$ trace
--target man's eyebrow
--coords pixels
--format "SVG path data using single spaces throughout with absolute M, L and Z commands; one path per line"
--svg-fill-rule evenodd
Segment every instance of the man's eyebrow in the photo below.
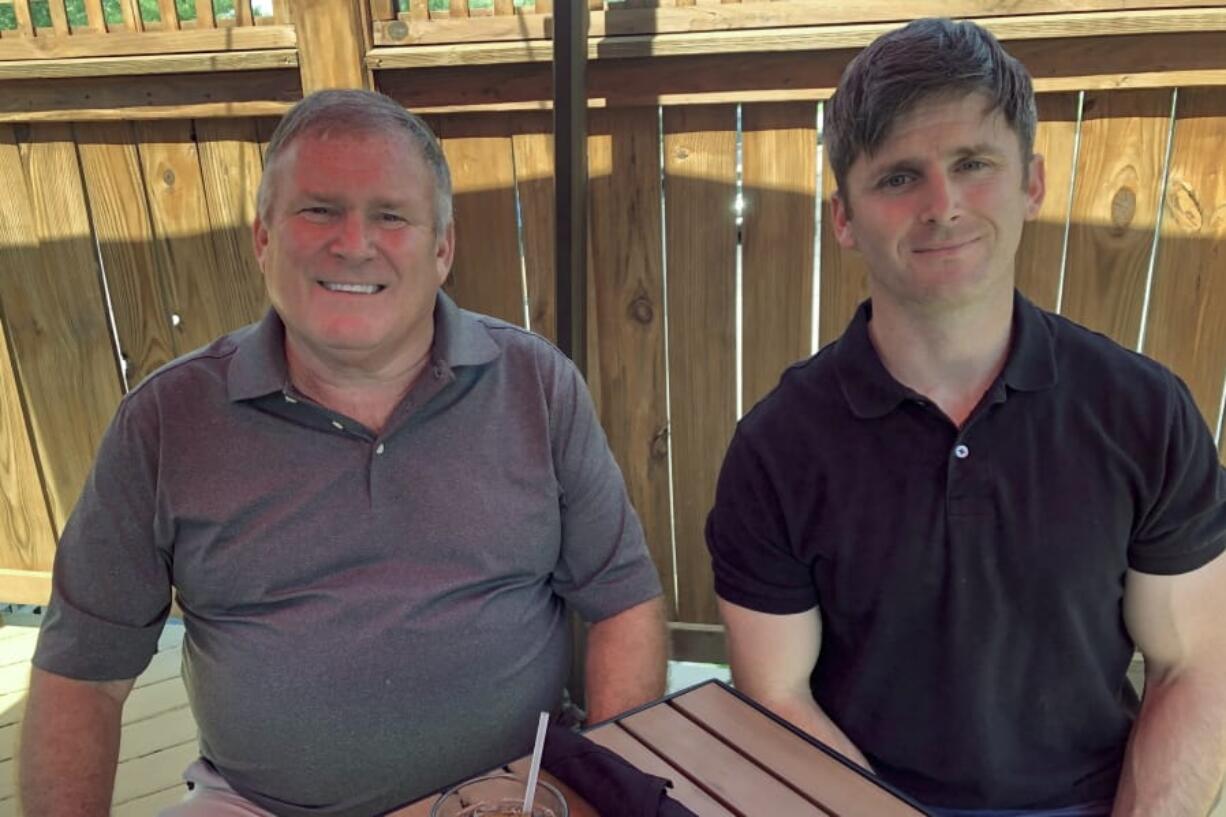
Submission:
M 870 175 L 877 178 L 901 172 L 921 173 L 925 163 L 917 158 L 905 157 L 878 164 L 870 164 Z M 960 159 L 972 156 L 982 156 L 999 157 L 1004 155 L 1004 151 L 998 146 L 987 142 L 970 145 L 960 146 L 949 153 L 950 158 Z

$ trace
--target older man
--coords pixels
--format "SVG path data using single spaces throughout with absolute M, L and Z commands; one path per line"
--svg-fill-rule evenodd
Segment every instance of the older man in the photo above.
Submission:
M 422 121 L 377 93 L 332 91 L 307 97 L 284 118 L 269 145 L 253 238 L 272 308 L 264 319 L 163 367 L 123 399 L 57 552 L 52 599 L 37 649 L 21 749 L 21 789 L 27 817 L 107 814 L 115 774 L 121 706 L 154 651 L 174 588 L 186 622 L 183 675 L 200 729 L 201 758 L 184 773 L 193 794 L 166 814 L 368 815 L 380 813 L 529 749 L 537 711 L 558 709 L 568 662 L 567 606 L 591 622 L 587 674 L 589 715 L 600 720 L 661 694 L 665 667 L 660 587 L 638 524 L 579 373 L 553 346 L 520 328 L 461 310 L 440 291 L 455 252 L 449 171 L 439 145 Z
M 1226 769 L 1226 482 L 1213 441 L 1185 386 L 1166 369 L 1028 301 L 1014 290 L 1014 260 L 1024 221 L 1037 213 L 1044 194 L 1043 158 L 1033 154 L 1035 107 L 1029 75 L 989 33 L 969 22 L 924 19 L 879 38 L 852 61 L 826 111 L 826 144 L 837 181 L 832 223 L 840 244 L 860 252 L 868 266 L 870 295 L 839 340 L 785 373 L 779 387 L 741 421 L 723 469 L 707 532 L 737 685 L 944 815 L 1114 815 L 1118 817 L 1205 817 Z M 1146 657 L 1146 686 L 1140 707 L 1125 674 L 1136 645 Z

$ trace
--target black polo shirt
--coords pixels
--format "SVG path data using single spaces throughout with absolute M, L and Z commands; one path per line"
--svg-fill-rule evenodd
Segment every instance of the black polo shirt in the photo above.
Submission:
M 1212 439 L 1184 384 L 1167 369 L 1016 295 L 1010 354 L 1003 371 L 961 429 L 921 395 L 900 384 L 886 371 L 869 339 L 870 304 L 862 305 L 842 338 L 785 372 L 779 385 L 740 422 L 724 464 L 706 531 L 720 597 L 763 613 L 790 614 L 821 606 L 823 631 L 820 659 L 810 679 L 814 698 L 887 779 L 928 804 L 960 808 L 1055 807 L 1113 796 L 1137 701 L 1125 675 L 1134 648 L 1122 620 L 1125 569 L 1169 575 L 1195 570 L 1226 549 L 1226 479 Z

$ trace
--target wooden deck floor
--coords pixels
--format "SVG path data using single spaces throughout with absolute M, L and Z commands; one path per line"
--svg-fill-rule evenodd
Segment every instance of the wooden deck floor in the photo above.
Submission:
M 160 809 L 181 799 L 185 791 L 179 775 L 197 755 L 196 725 L 187 704 L 186 693 L 179 675 L 183 625 L 174 621 L 167 626 L 159 643 L 159 652 L 137 682 L 124 708 L 120 758 L 113 801 L 113 817 L 153 817 Z M 18 724 L 22 717 L 37 626 L 33 624 L 10 623 L 0 627 L 0 817 L 18 817 L 13 766 Z

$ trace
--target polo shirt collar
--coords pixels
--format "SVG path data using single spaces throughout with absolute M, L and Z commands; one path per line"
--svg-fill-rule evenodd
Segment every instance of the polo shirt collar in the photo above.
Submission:
M 903 402 L 921 396 L 896 380 L 886 369 L 870 339 L 868 326 L 871 315 L 871 302 L 866 300 L 858 308 L 851 322 L 834 349 L 837 376 L 846 401 L 854 414 L 861 419 L 872 419 L 885 416 Z M 1014 390 L 1034 391 L 1052 387 L 1057 381 L 1054 339 L 1051 326 L 1037 307 L 1015 290 L 1014 295 L 1013 333 L 1009 355 L 1000 378 L 1003 383 Z
M 231 401 L 248 400 L 285 390 L 289 383 L 284 344 L 284 325 L 277 313 L 271 307 L 260 321 L 242 332 L 236 341 L 236 351 L 227 378 L 228 395 Z M 482 365 L 497 358 L 501 351 L 482 322 L 473 314 L 460 309 L 449 296 L 440 291 L 436 296 L 434 338 L 431 356 L 436 365 L 451 368 Z

